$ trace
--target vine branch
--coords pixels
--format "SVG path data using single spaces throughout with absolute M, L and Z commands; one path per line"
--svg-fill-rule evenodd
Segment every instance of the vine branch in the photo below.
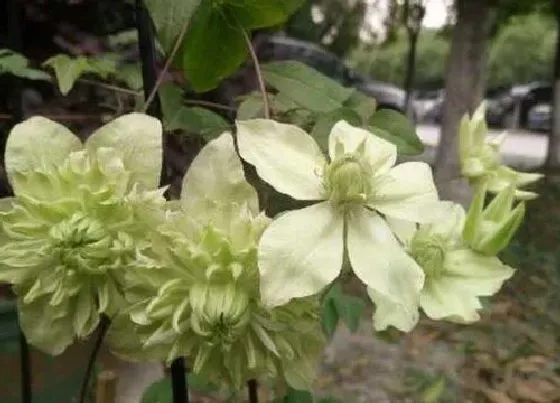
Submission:
M 244 36 L 247 47 L 249 51 L 255 67 L 255 70 L 260 90 L 263 99 L 263 103 L 264 115 L 266 119 L 270 119 L 270 111 L 267 92 L 266 91 L 266 86 L 263 77 L 258 58 L 256 54 L 249 36 L 245 29 L 241 28 L 241 30 Z

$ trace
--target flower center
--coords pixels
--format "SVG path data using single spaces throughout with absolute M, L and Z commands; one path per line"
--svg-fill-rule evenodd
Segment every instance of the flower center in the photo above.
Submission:
M 423 270 L 428 280 L 439 277 L 444 272 L 444 267 L 443 267 L 446 249 L 445 246 L 445 240 L 439 236 L 419 230 L 414 237 L 410 246 L 410 252 L 412 256 Z
M 60 264 L 66 268 L 70 274 L 77 273 L 98 273 L 103 270 L 103 261 L 108 257 L 111 240 L 109 235 L 102 224 L 95 219 L 90 218 L 80 213 L 76 213 L 69 219 L 63 221 L 52 227 L 49 233 L 51 242 L 49 252 L 58 257 Z
M 330 201 L 336 204 L 341 205 L 357 203 L 364 203 L 371 192 L 371 179 L 372 175 L 371 168 L 365 161 L 355 154 L 345 154 L 336 159 L 326 167 L 325 173 L 324 186 Z

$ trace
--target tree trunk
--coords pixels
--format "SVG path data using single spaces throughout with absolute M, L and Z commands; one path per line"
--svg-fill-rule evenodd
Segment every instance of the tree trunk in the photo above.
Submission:
M 554 97 L 552 113 L 552 130 L 550 134 L 546 162 L 545 161 L 546 167 L 550 170 L 558 170 L 560 167 L 560 5 L 556 4 L 555 9 L 555 14 L 557 22 L 557 35 L 556 50 L 554 72 Z
M 456 12 L 456 24 L 453 31 L 450 53 L 447 64 L 447 68 L 440 143 L 437 150 L 435 166 L 435 178 L 442 198 L 466 204 L 470 198 L 470 192 L 464 181 L 460 177 L 460 167 L 457 148 L 458 128 L 462 116 L 467 112 L 472 113 L 483 99 L 486 81 L 486 75 L 488 56 L 488 46 L 494 15 L 494 8 L 491 0 L 456 0 L 455 4 Z

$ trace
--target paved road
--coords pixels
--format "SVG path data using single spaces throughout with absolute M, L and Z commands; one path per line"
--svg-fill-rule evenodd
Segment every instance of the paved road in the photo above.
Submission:
M 516 132 L 510 131 L 501 149 L 505 164 L 521 167 L 530 168 L 541 166 L 544 162 L 549 139 L 546 135 L 529 132 Z M 425 155 L 428 160 L 433 161 L 435 148 L 439 142 L 440 130 L 439 126 L 427 125 L 417 125 L 417 134 L 428 148 Z M 493 131 L 490 133 L 496 135 L 500 133 L 499 131 Z

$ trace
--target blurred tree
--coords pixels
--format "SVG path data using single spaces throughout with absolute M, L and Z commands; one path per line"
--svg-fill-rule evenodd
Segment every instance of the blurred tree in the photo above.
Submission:
M 295 13 L 284 27 L 287 34 L 300 39 L 320 44 L 339 56 L 344 56 L 359 43 L 360 36 L 367 10 L 367 2 L 363 0 L 309 0 L 299 11 Z

